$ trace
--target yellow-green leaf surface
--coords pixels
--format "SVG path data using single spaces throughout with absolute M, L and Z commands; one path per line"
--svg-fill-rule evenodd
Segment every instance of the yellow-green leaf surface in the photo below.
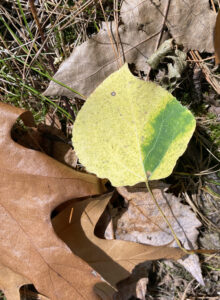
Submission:
M 120 70 L 110 75 L 89 97 L 77 116 L 73 130 L 73 144 L 80 161 L 86 168 L 90 172 L 94 173 L 101 178 L 108 178 L 114 186 L 118 186 L 133 185 L 142 181 L 164 178 L 171 174 L 178 158 L 185 150 L 195 128 L 195 119 L 189 110 L 184 107 L 168 92 L 159 86 L 151 82 L 146 82 L 138 79 L 131 74 L 126 63 Z

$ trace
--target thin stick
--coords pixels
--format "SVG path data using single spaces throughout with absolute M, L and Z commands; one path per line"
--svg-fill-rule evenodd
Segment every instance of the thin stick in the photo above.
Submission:
M 165 221 L 169 227 L 174 238 L 176 242 L 180 249 L 184 251 L 184 252 L 188 254 L 193 254 L 188 252 L 190 251 L 186 249 L 181 245 L 181 243 L 173 229 L 171 224 L 170 223 L 168 219 L 161 208 L 160 207 L 154 195 L 149 186 L 148 180 L 146 180 L 146 186 L 151 196 L 159 211 L 163 217 Z
M 170 5 L 170 0 L 167 0 L 167 4 L 166 5 L 163 19 L 163 23 L 162 24 L 160 33 L 155 47 L 155 51 L 159 48 L 160 42 L 163 35 L 163 31 L 167 18 Z
M 161 39 L 163 34 L 163 30 L 165 25 L 168 13 L 170 4 L 170 0 L 167 0 L 167 4 L 166 5 L 164 14 L 163 21 L 160 31 L 159 36 L 157 40 L 157 42 L 155 46 L 154 52 L 156 52 L 160 44 Z M 146 81 L 148 81 L 150 76 L 151 68 L 151 66 L 148 72 L 146 77 Z
M 116 26 L 116 42 L 119 58 L 119 63 L 121 67 L 123 64 L 119 48 L 120 44 L 120 40 L 118 28 L 119 24 L 118 9 L 118 0 L 114 0 L 114 18 Z
M 209 254 L 218 252 L 218 250 L 214 250 L 198 249 L 194 249 L 188 250 L 183 247 L 181 243 L 171 225 L 168 219 L 161 208 L 160 207 L 154 195 L 149 186 L 148 180 L 145 181 L 147 189 L 151 196 L 159 211 L 163 217 L 165 221 L 170 229 L 173 236 L 177 244 L 181 250 L 187 254 L 205 253 L 207 253 Z
M 74 209 L 72 206 L 69 217 L 69 225 L 71 223 Z
M 215 13 L 216 13 L 216 9 L 214 3 L 214 2 L 215 1 L 211 0 L 212 7 Z
M 65 29 L 72 24 L 73 19 L 86 9 L 86 8 L 94 2 L 94 0 L 90 0 L 92 1 L 88 1 L 83 4 L 75 11 L 74 10 L 74 14 L 71 16 L 69 21 L 60 28 L 61 31 Z M 70 17 L 68 16 L 62 20 L 61 21 L 58 25 L 59 25 L 64 22 Z
M 44 32 L 43 31 L 37 15 L 37 11 L 34 3 L 34 0 L 29 0 L 29 1 L 31 12 L 36 23 L 41 37 L 42 42 L 46 41 L 45 40 Z M 48 56 L 48 59 L 52 69 L 55 74 L 56 70 L 53 64 L 53 62 L 50 56 Z M 49 53 L 49 50 L 46 44 L 47 43 L 45 43 L 44 47 L 47 53 L 48 51 Z
M 193 62 L 191 61 L 198 62 L 202 62 L 214 59 L 215 57 L 215 55 L 213 55 L 213 56 L 199 60 L 195 60 L 189 59 L 186 61 Z
M 116 50 L 114 44 L 115 46 L 115 44 L 112 37 L 111 31 L 110 31 L 107 19 L 105 13 L 102 3 L 102 0 L 99 0 L 99 3 L 101 7 L 105 21 L 106 25 L 109 38 L 110 38 L 111 44 L 112 47 L 115 55 L 118 67 L 119 69 L 120 67 L 120 65 L 118 61 L 118 57 L 117 48 Z
M 205 63 L 199 61 L 203 60 L 202 59 L 198 51 L 194 51 L 192 50 L 188 53 L 190 53 L 191 59 L 198 67 L 200 67 L 206 79 L 217 93 L 220 94 L 220 87 L 219 82 L 215 79 L 211 73 L 210 69 L 209 69 Z

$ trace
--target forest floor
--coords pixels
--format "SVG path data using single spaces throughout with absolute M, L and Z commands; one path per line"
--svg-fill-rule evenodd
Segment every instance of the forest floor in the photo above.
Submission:
M 84 101 L 76 95 L 71 97 L 65 95 L 49 97 L 42 94 L 48 86 L 51 79 L 63 61 L 68 58 L 73 50 L 93 36 L 99 33 L 103 22 L 115 20 L 121 21 L 119 11 L 123 1 L 118 0 L 86 1 L 56 0 L 46 1 L 2 0 L 0 4 L 0 99 L 4 102 L 31 111 L 37 124 L 48 122 L 49 117 L 58 121 L 66 142 L 71 144 L 71 133 L 74 120 Z M 220 250 L 220 107 L 219 96 L 220 86 L 219 69 L 215 64 L 214 53 L 191 51 L 187 51 L 176 43 L 172 54 L 163 54 L 162 59 L 156 68 L 150 70 L 148 74 L 140 69 L 132 68 L 134 74 L 144 80 L 148 79 L 157 82 L 170 91 L 183 105 L 188 107 L 195 115 L 197 122 L 197 128 L 186 152 L 179 160 L 172 174 L 164 181 L 170 185 L 169 191 L 180 197 L 182 203 L 189 205 L 201 223 L 197 244 L 199 248 Z M 161 260 L 152 262 L 148 274 L 147 292 L 145 297 L 149 300 L 167 300 L 220 299 L 220 254 L 205 255 L 199 254 L 201 268 L 205 285 L 200 285 L 192 275 L 176 262 L 168 262 Z M 23 287 L 21 294 L 23 300 L 38 299 L 33 287 Z M 184 68 L 179 70 L 176 65 L 183 62 L 174 53 L 176 48 L 185 53 Z M 218 11 L 219 7 L 219 1 L 210 1 L 210 9 Z M 172 77 L 168 70 L 171 62 L 174 72 Z M 169 31 L 164 21 L 163 29 L 166 35 Z M 83 169 L 80 164 L 76 163 L 75 169 Z M 4 294 L 0 295 L 0 299 L 5 299 Z M 199 7 L 200 0 L 196 3 Z

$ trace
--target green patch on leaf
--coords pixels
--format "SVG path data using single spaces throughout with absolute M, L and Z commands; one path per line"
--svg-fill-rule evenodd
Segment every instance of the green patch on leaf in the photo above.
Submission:
M 184 107 L 168 92 L 159 86 L 151 82 L 146 82 L 138 79 L 131 74 L 126 63 L 121 69 L 111 75 L 92 93 L 79 113 L 76 119 L 73 130 L 73 143 L 77 154 L 82 164 L 91 172 L 102 178 L 108 178 L 114 186 L 118 186 L 133 185 L 139 182 L 146 181 L 147 177 L 150 179 L 158 179 L 170 176 L 178 158 L 185 150 L 195 128 L 195 119 L 189 110 Z

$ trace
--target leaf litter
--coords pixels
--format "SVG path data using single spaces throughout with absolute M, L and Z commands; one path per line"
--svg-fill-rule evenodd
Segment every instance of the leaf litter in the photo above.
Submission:
M 166 32 L 163 32 L 166 25 L 169 33 L 173 37 L 178 45 L 182 45 L 186 50 L 191 49 L 213 53 L 214 52 L 212 36 L 215 24 L 216 17 L 216 13 L 210 9 L 208 0 L 200 0 L 192 1 L 188 0 L 162 1 L 156 1 L 130 0 L 128 1 L 123 1 L 120 11 L 122 24 L 117 27 L 114 22 L 104 23 L 98 34 L 94 35 L 80 46 L 75 47 L 69 58 L 62 63 L 59 69 L 54 76 L 55 79 L 69 86 L 87 97 L 102 81 L 118 68 L 121 60 L 135 65 L 136 69 L 147 73 L 150 69 L 146 62 L 157 49 L 162 41 L 167 38 Z M 51 81 L 44 95 L 51 95 L 49 96 L 62 95 L 69 97 L 76 96 L 73 92 Z M 109 32 L 111 32 L 112 37 L 110 41 Z
M 106 194 L 99 197 L 85 200 L 79 202 L 71 203 L 52 220 L 55 231 L 62 240 L 69 246 L 71 250 L 85 261 L 113 286 L 117 287 L 121 299 L 127 299 L 131 296 L 137 296 L 138 294 L 140 299 L 145 299 L 146 286 L 141 285 L 148 282 L 148 275 L 152 260 L 166 258 L 177 260 L 201 285 L 204 285 L 199 259 L 197 255 L 186 255 L 182 253 L 182 258 L 178 258 L 177 245 L 166 223 L 161 217 L 160 212 L 155 209 L 155 204 L 152 200 L 146 188 L 142 183 L 134 187 L 123 187 L 117 188 L 119 192 L 127 203 L 128 207 L 121 212 L 119 208 L 108 209 L 109 213 L 106 214 L 106 208 L 109 202 L 111 202 L 112 194 Z M 150 186 L 154 193 L 159 203 L 169 220 L 177 235 L 184 247 L 188 249 L 197 248 L 198 228 L 202 225 L 191 210 L 189 206 L 181 204 L 180 199 L 166 192 L 169 186 L 163 182 L 153 181 Z M 141 263 L 148 261 L 149 265 L 142 266 Z M 98 231 L 94 228 L 99 224 Z M 173 246 L 174 253 L 170 252 Z M 138 267 L 138 271 L 133 271 Z M 126 240 L 128 244 L 124 243 Z
M 115 234 L 117 239 L 127 240 L 150 245 L 161 245 L 168 244 L 173 247 L 177 247 L 176 241 L 173 240 L 173 236 L 165 221 L 161 215 L 160 211 L 156 207 L 145 185 L 141 184 L 139 186 L 131 187 L 123 187 L 117 188 L 118 191 L 128 203 L 128 208 L 121 217 L 117 219 L 116 229 Z M 196 249 L 197 247 L 196 240 L 197 242 L 198 232 L 197 228 L 201 226 L 201 222 L 197 219 L 195 214 L 191 211 L 189 206 L 181 204 L 180 199 L 166 192 L 169 186 L 163 182 L 153 181 L 151 184 L 151 188 L 159 204 L 169 221 L 178 238 L 186 249 Z M 194 277 L 200 284 L 205 285 L 202 277 L 199 259 L 195 253 L 186 257 L 178 260 Z
M 152 2 L 158 5 L 160 4 L 160 1 L 154 1 Z M 61 155 L 62 157 L 62 154 Z
M 186 255 L 179 248 L 171 247 L 171 240 L 165 241 L 161 238 L 163 245 L 146 245 L 126 241 L 112 240 L 104 240 L 99 238 L 94 235 L 94 228 L 111 197 L 105 194 L 99 198 L 90 199 L 72 204 L 68 209 L 61 212 L 58 216 L 65 216 L 58 223 L 64 229 L 59 236 L 65 241 L 69 248 L 59 245 L 59 241 L 54 234 L 52 228 L 47 229 L 48 223 L 48 216 L 56 206 L 72 197 L 76 198 L 88 195 L 92 193 L 102 193 L 101 184 L 97 178 L 91 175 L 78 173 L 52 160 L 54 165 L 50 168 L 51 159 L 44 154 L 24 148 L 14 143 L 9 135 L 12 125 L 18 116 L 23 117 L 24 121 L 28 114 L 20 110 L 2 104 L 2 110 L 7 116 L 7 120 L 4 124 L 7 130 L 5 135 L 2 139 L 3 145 L 6 143 L 10 150 L 15 152 L 13 166 L 20 163 L 19 169 L 19 176 L 11 171 L 8 159 L 3 163 L 6 163 L 9 176 L 13 175 L 13 179 L 16 183 L 16 188 L 12 190 L 10 186 L 6 188 L 7 194 L 12 201 L 11 206 L 2 200 L 4 208 L 10 209 L 10 213 L 15 214 L 14 218 L 26 233 L 35 237 L 31 244 L 23 241 L 21 246 L 19 242 L 12 250 L 17 252 L 21 249 L 26 254 L 26 243 L 29 249 L 34 243 L 38 242 L 37 253 L 34 252 L 34 260 L 32 260 L 32 250 L 29 254 L 29 262 L 37 264 L 36 257 L 38 253 L 46 260 L 51 260 L 52 254 L 46 252 L 45 247 L 51 250 L 51 243 L 62 249 L 62 262 L 65 262 L 65 251 L 63 252 L 63 248 L 70 251 L 70 258 L 66 262 L 70 266 L 69 261 L 77 260 L 77 266 L 79 265 L 78 257 L 80 257 L 85 261 L 113 286 L 117 287 L 118 281 L 126 279 L 137 264 L 147 260 L 157 260 L 162 258 L 175 259 L 179 259 Z M 51 183 L 51 174 L 47 179 L 46 184 L 49 184 L 51 196 L 55 194 L 54 198 L 55 203 L 51 200 L 48 208 L 48 201 L 38 209 L 39 205 L 35 204 L 36 199 L 48 197 L 48 192 L 45 194 L 45 188 L 40 179 L 42 170 L 36 168 L 36 160 L 41 161 L 40 167 L 46 170 L 46 174 L 53 171 L 53 177 Z M 47 295 L 52 299 L 56 299 L 57 295 L 52 294 L 52 290 L 48 291 L 36 274 L 30 274 L 26 268 L 18 272 L 31 280 L 40 291 Z M 201 273 L 199 268 L 198 259 L 196 256 L 181 259 L 181 263 L 202 283 Z M 84 284 L 88 290 L 86 291 L 91 299 L 98 299 L 93 290 L 94 285 L 101 284 L 101 278 L 97 274 L 95 279 L 91 280 L 91 274 L 93 274 L 90 269 L 88 281 Z M 78 179 L 77 184 L 82 180 L 84 189 L 79 187 L 79 194 L 76 185 L 68 190 L 70 183 L 67 176 L 73 176 L 69 179 Z M 115 292 L 110 288 L 104 290 L 99 287 L 97 292 L 104 300 L 107 294 Z M 52 271 L 54 271 L 69 279 L 70 273 L 60 268 L 53 267 Z M 37 215 L 38 224 L 37 229 L 44 233 L 38 241 L 35 223 L 36 214 L 32 213 L 37 210 L 41 210 Z M 82 288 L 77 280 L 73 283 L 76 290 L 75 294 L 80 300 L 80 294 L 77 288 Z M 7 255 L 2 255 L 3 263 L 12 268 L 8 259 Z M 9 236 L 6 221 L 1 230 Z M 23 157 L 29 156 L 28 168 L 20 152 L 23 152 Z M 21 209 L 16 201 L 22 198 L 24 206 Z M 73 218 L 74 222 L 69 222 L 70 209 L 73 210 Z M 34 178 L 34 189 L 39 195 L 33 197 L 33 188 L 32 175 Z M 2 154 L 7 158 L 8 149 L 5 146 Z M 65 177 L 61 184 L 57 178 L 57 175 Z M 181 241 L 185 247 L 189 247 L 188 240 Z M 27 192 L 28 200 L 23 196 L 23 190 Z M 61 297 L 69 297 L 69 292 L 66 287 L 66 294 Z M 61 252 L 55 252 L 56 257 L 60 258 Z M 94 185 L 94 190 L 89 185 L 88 180 Z M 85 181 L 88 185 L 88 190 L 85 191 Z M 64 181 L 67 185 L 63 191 L 63 183 Z M 16 265 L 20 267 L 20 262 L 18 258 Z M 8 242 L 14 242 L 14 235 L 13 237 Z M 25 185 L 23 182 L 21 177 L 25 177 Z M 29 229 L 30 223 L 35 227 Z M 55 189 L 55 185 L 59 188 L 59 192 Z M 57 197 L 61 197 L 62 194 L 62 199 L 58 201 Z M 92 251 L 91 244 L 96 248 Z M 2 186 L 6 186 L 3 179 Z M 13 117 L 10 121 L 10 112 Z M 197 266 L 197 275 L 194 275 Z M 43 224 L 38 221 L 43 219 Z M 55 290 L 55 293 L 60 293 L 60 291 Z M 28 206 L 28 214 L 25 212 Z M 176 229 L 176 223 L 172 226 Z M 52 265 L 58 264 L 53 261 Z M 128 197 L 122 193 L 125 198 L 129 198 Z M 30 167 L 34 166 L 34 171 Z M 21 180 L 22 184 L 22 190 L 20 184 Z M 32 128 L 35 125 L 31 123 Z M 40 249 L 43 244 L 43 250 Z M 148 238 L 150 241 L 153 237 Z M 31 172 L 35 172 L 33 176 Z M 29 176 L 25 176 L 27 172 Z M 25 220 L 21 219 L 25 216 Z M 194 242 L 191 241 L 193 247 Z M 46 266 L 50 266 L 50 262 Z M 28 154 L 31 153 L 33 157 Z M 16 207 L 16 214 L 14 211 Z
M 68 299 L 73 287 L 79 300 L 80 298 L 77 289 L 81 289 L 80 272 L 83 272 L 83 290 L 92 299 L 96 299 L 93 288 L 102 299 L 110 299 L 108 295 L 115 293 L 111 288 L 104 288 L 98 284 L 103 284 L 98 275 L 94 276 L 91 270 L 95 270 L 113 286 L 117 287 L 117 283 L 127 278 L 137 264 L 145 261 L 163 258 L 172 259 L 179 259 L 186 255 L 178 248 L 172 248 L 168 245 L 156 246 L 146 245 L 125 241 L 113 240 L 105 240 L 98 238 L 94 235 L 94 228 L 110 199 L 111 195 L 105 194 L 99 198 L 90 199 L 83 201 L 74 201 L 53 219 L 53 225 L 57 234 L 66 243 L 68 248 L 56 237 L 50 224 L 50 212 L 60 204 L 70 199 L 103 192 L 101 184 L 95 176 L 79 173 L 70 169 L 42 153 L 38 151 L 25 148 L 18 144 L 14 143 L 9 134 L 14 123 L 18 117 L 22 118 L 25 124 L 34 128 L 33 120 L 28 112 L 7 105 L 1 104 L 1 111 L 8 121 L 3 121 L 3 135 L 1 141 L 1 154 L 4 159 L 5 166 L 1 165 L 2 179 L 2 195 L 1 199 L 2 211 L 6 209 L 8 213 L 1 212 L 4 226 L 0 227 L 3 236 L 7 236 L 0 245 L 2 253 L 1 261 L 8 269 L 13 270 L 12 274 L 15 278 L 11 284 L 4 285 L 2 280 L 2 285 L 10 299 L 10 290 L 15 290 L 25 283 L 33 283 L 39 292 L 47 296 L 51 299 L 57 299 L 61 293 L 63 299 Z M 144 293 L 143 282 L 147 282 L 145 278 L 132 288 L 140 295 Z M 7 155 L 8 151 L 14 152 L 13 169 Z M 47 289 L 51 281 L 57 284 L 57 289 Z M 43 276 L 43 283 L 41 274 L 50 271 L 50 277 Z M 69 221 L 70 211 L 73 207 L 73 213 L 72 222 Z M 83 261 L 87 262 L 93 269 L 90 269 Z M 62 276 L 54 277 L 53 272 Z M 123 291 L 118 294 L 123 298 Z M 18 199 L 22 199 L 22 207 Z M 21 229 L 17 229 L 16 222 Z M 64 267 L 68 263 L 68 270 Z M 65 285 L 65 294 L 62 292 Z M 66 278 L 68 283 L 64 285 Z M 88 277 L 84 276 L 87 271 Z M 124 293 L 126 298 L 128 293 Z
M 27 252 L 25 247 L 34 248 L 29 254 L 30 260 L 36 259 L 31 264 L 39 262 L 46 270 L 50 269 L 50 272 L 61 273 L 63 277 L 70 281 L 71 272 L 67 272 L 66 267 L 62 266 L 68 263 L 72 259 L 73 268 L 79 265 L 78 257 L 82 258 L 80 271 L 74 269 L 74 273 L 77 273 L 77 280 L 73 281 L 73 286 L 68 283 L 65 291 L 66 295 L 62 295 L 63 299 L 69 296 L 74 285 L 75 294 L 79 299 L 85 297 L 80 291 L 82 283 L 86 286 L 85 295 L 90 297 L 90 299 L 98 299 L 93 290 L 95 285 L 101 284 L 101 276 L 92 277 L 92 272 L 87 270 L 87 282 L 77 281 L 80 276 L 83 268 L 89 267 L 82 261 L 86 262 L 116 289 L 117 283 L 127 278 L 137 264 L 142 263 L 148 260 L 157 260 L 163 258 L 174 259 L 178 259 L 180 263 L 184 265 L 186 269 L 190 270 L 200 283 L 203 283 L 197 256 L 192 255 L 187 258 L 182 257 L 186 255 L 182 250 L 176 247 L 170 247 L 172 235 L 164 240 L 165 234 L 159 235 L 160 245 L 143 245 L 147 242 L 137 240 L 133 242 L 118 240 L 107 240 L 101 239 L 94 235 L 95 226 L 109 201 L 111 197 L 105 194 L 99 198 L 89 199 L 77 203 L 63 211 L 54 219 L 53 224 L 56 231 L 60 237 L 70 248 L 66 248 L 67 254 L 65 258 L 64 245 L 58 245 L 62 242 L 57 239 L 51 227 L 48 228 L 48 216 L 56 206 L 72 197 L 75 198 L 86 196 L 93 192 L 97 194 L 102 192 L 101 183 L 95 176 L 79 173 L 72 170 L 57 162 L 57 169 L 54 164 L 52 168 L 52 175 L 47 176 L 47 180 L 42 182 L 41 175 L 42 170 L 34 169 L 34 174 L 30 173 L 35 165 L 36 160 L 44 162 L 40 166 L 45 172 L 44 168 L 46 168 L 46 174 L 51 172 L 49 166 L 52 160 L 44 154 L 24 148 L 17 144 L 13 144 L 11 138 L 6 134 L 6 141 L 3 139 L 3 144 L 7 141 L 14 146 L 13 150 L 16 154 L 14 157 L 13 167 L 19 158 L 19 164 L 23 163 L 19 170 L 19 180 L 13 172 L 12 172 L 17 188 L 8 194 L 12 202 L 12 209 L 9 205 L 10 213 L 16 206 L 16 220 L 24 232 L 30 236 L 34 236 L 34 240 L 22 244 L 18 244 L 13 250 Z M 48 290 L 45 286 L 45 277 L 43 283 L 37 275 L 33 274 L 30 275 L 26 269 L 19 272 L 33 282 L 39 291 L 53 299 L 58 297 L 59 290 Z M 26 190 L 29 202 L 27 215 L 24 222 L 21 216 L 25 215 L 25 211 L 13 202 L 14 192 L 16 192 L 15 201 L 21 197 L 23 192 L 19 183 L 22 182 L 22 188 Z M 38 213 L 38 225 L 30 229 L 30 224 L 35 224 L 36 213 L 32 212 L 38 210 L 39 204 L 37 203 L 49 195 L 45 186 L 45 182 L 50 188 L 49 190 L 51 195 L 55 194 L 54 201 L 46 202 L 40 206 L 40 213 Z M 10 126 L 6 123 L 7 128 L 6 132 L 8 133 L 17 116 L 24 116 L 28 115 L 6 105 L 2 105 L 2 111 L 6 110 L 8 114 L 12 111 L 14 118 L 9 122 Z M 52 255 L 51 253 L 54 247 L 56 248 L 55 256 L 59 258 L 62 253 L 62 264 L 55 262 L 50 263 Z M 105 293 L 114 293 L 110 286 L 105 292 L 99 286 L 97 293 L 103 298 L 108 297 Z M 183 241 L 179 231 L 177 237 L 181 240 L 185 248 L 191 248 L 187 239 Z M 22 150 L 25 156 L 27 152 L 32 154 L 33 158 L 29 155 L 28 160 L 24 162 L 21 157 Z M 36 228 L 41 230 L 44 236 L 41 235 L 40 242 L 36 237 Z M 171 95 L 155 85 L 151 90 L 160 89 L 162 93 L 166 93 L 165 99 Z M 74 222 L 70 222 L 66 215 L 70 215 L 70 209 L 73 210 L 73 218 Z M 8 259 L 3 257 L 3 263 L 12 268 Z M 141 85 L 141 81 L 129 76 L 130 84 L 132 80 Z M 69 180 L 67 176 L 72 176 L 76 181 L 75 185 Z M 64 182 L 57 179 L 62 175 L 66 178 Z M 127 72 L 131 76 L 126 65 L 121 70 Z M 7 168 L 9 168 L 9 176 L 11 176 L 10 165 L 7 161 Z M 193 235 L 188 238 L 193 246 Z M 190 120 L 194 120 L 189 112 L 184 110 L 185 113 L 190 115 Z M 25 197 L 22 202 L 24 206 L 27 210 Z M 49 254 L 46 250 L 41 250 L 41 245 L 49 250 Z M 2 228 L 3 231 L 9 230 L 5 223 L 5 227 Z M 25 188 L 21 177 L 25 177 Z M 61 190 L 61 186 L 65 183 L 65 190 Z M 159 203 L 162 207 L 164 212 L 167 213 L 160 201 Z M 32 175 L 34 179 L 34 193 L 32 181 Z M 148 240 L 154 240 L 152 236 L 148 236 Z M 130 219 L 126 224 L 133 224 Z M 20 262 L 18 258 L 17 264 L 20 268 Z M 42 265 L 42 260 L 41 256 L 46 263 Z M 151 210 L 151 215 L 155 214 L 155 211 Z M 36 242 L 38 242 L 37 253 L 36 252 Z M 30 163 L 27 170 L 26 162 Z M 187 230 L 184 227 L 185 233 L 189 235 Z M 7 204 L 3 202 L 3 209 Z M 48 284 L 52 277 L 48 277 Z M 88 181 L 91 181 L 92 186 L 90 186 Z M 126 195 L 122 193 L 123 187 L 121 192 L 126 199 Z M 175 215 L 178 213 L 173 208 Z M 172 226 L 176 229 L 175 222 Z M 181 224 L 181 218 L 177 221 Z M 61 232 L 57 226 L 61 226 Z M 8 152 L 7 147 L 3 150 Z M 4 179 L 1 184 L 4 186 Z M 190 128 L 190 138 L 192 133 Z M 27 171 L 29 176 L 25 176 Z M 71 183 L 72 188 L 68 188 Z M 62 199 L 58 200 L 62 194 Z M 185 223 L 180 225 L 185 227 Z M 41 272 L 46 272 L 43 268 Z M 61 191 L 58 193 L 57 188 Z M 121 80 L 117 80 L 119 84 Z M 37 174 L 39 178 L 35 178 Z M 37 196 L 33 196 L 36 192 Z M 121 236 L 117 232 L 116 235 Z M 63 282 L 60 286 L 64 286 Z M 7 155 L 2 152 L 2 155 Z M 15 217 L 13 216 L 12 223 Z M 137 216 L 135 220 L 137 223 Z
M 127 278 L 131 273 L 135 266 L 146 261 L 156 260 L 164 258 L 177 260 L 186 255 L 180 248 L 173 248 L 168 245 L 158 246 L 145 245 L 121 240 L 108 240 L 98 237 L 94 233 L 95 227 L 98 221 L 112 197 L 112 194 L 104 194 L 104 195 L 94 198 L 74 203 L 71 203 L 52 220 L 55 231 L 60 238 L 66 243 L 75 254 L 84 260 L 106 280 L 113 286 L 117 288 L 117 283 Z M 70 221 L 71 211 L 73 211 L 72 217 Z

